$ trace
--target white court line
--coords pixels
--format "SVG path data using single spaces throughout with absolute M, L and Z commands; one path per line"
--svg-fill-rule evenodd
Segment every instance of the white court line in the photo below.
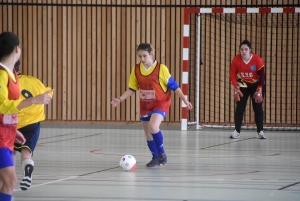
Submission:
M 75 178 L 80 177 L 78 176 L 74 176 L 66 178 L 53 181 L 40 184 L 36 185 L 33 185 L 29 188 L 32 188 L 46 185 L 59 182 Z M 13 192 L 19 191 L 22 189 L 17 189 Z

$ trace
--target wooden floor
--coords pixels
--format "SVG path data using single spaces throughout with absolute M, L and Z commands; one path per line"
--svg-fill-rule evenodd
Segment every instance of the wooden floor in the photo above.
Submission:
M 164 144 L 168 158 L 168 162 L 165 166 L 153 168 L 146 168 L 145 164 L 150 161 L 151 155 L 148 149 L 141 125 L 122 126 L 116 125 L 57 125 L 43 124 L 39 142 L 34 154 L 35 167 L 33 177 L 33 184 L 29 190 L 23 191 L 17 186 L 13 196 L 13 201 L 137 201 L 253 201 L 300 201 L 300 133 L 288 131 L 265 131 L 267 140 L 259 140 L 254 130 L 241 131 L 241 139 L 235 140 L 229 139 L 232 130 L 210 129 L 180 131 L 179 127 L 161 127 L 165 138 Z M 138 162 L 136 169 L 132 172 L 125 172 L 118 166 L 121 155 L 130 154 L 134 156 Z M 18 154 L 16 171 L 20 182 L 23 174 L 20 163 L 20 154 Z

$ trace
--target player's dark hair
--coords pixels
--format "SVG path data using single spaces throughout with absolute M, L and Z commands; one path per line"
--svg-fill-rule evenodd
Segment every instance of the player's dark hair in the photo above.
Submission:
M 8 56 L 14 51 L 15 47 L 20 45 L 19 39 L 18 38 L 14 33 L 10 32 L 2 32 L 0 35 L 0 61 L 4 58 L 2 57 Z
M 247 40 L 245 40 L 241 42 L 240 47 L 243 45 L 247 45 L 251 50 L 252 48 L 251 47 L 251 43 Z
M 19 60 L 15 63 L 14 68 L 17 73 L 19 73 L 20 60 Z
M 151 44 L 147 43 L 142 43 L 140 44 L 139 45 L 137 49 L 137 51 L 142 50 L 142 51 L 146 51 L 150 54 L 152 51 L 154 56 L 154 49 Z

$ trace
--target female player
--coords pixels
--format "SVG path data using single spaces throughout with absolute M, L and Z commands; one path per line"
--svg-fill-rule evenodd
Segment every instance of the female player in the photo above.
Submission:
M 129 89 L 123 93 L 123 95 L 118 98 L 113 98 L 112 105 L 116 107 L 119 104 L 133 94 L 139 89 L 140 93 L 140 118 L 145 134 L 148 146 L 152 154 L 152 160 L 145 166 L 150 167 L 154 167 L 160 165 L 165 165 L 167 162 L 167 156 L 164 149 L 163 139 L 163 135 L 160 129 L 160 125 L 169 109 L 171 103 L 170 90 L 173 90 L 178 97 L 186 104 L 188 109 L 192 109 L 192 104 L 186 99 L 174 78 L 171 77 L 167 67 L 154 59 L 154 50 L 150 43 L 141 43 L 137 49 L 137 54 L 141 62 L 132 69 L 129 80 Z
M 37 142 L 39 138 L 40 130 L 40 122 L 45 119 L 44 105 L 40 104 L 34 104 L 21 110 L 18 114 L 18 120 L 17 129 L 22 133 L 26 140 L 25 144 L 22 144 L 15 142 L 14 149 L 16 151 L 21 152 L 21 160 L 22 168 L 24 171 L 24 176 L 20 184 L 20 188 L 23 190 L 27 190 L 31 186 L 32 180 L 32 174 L 34 167 L 34 162 L 32 159 L 33 152 L 36 146 Z M 52 89 L 48 87 L 45 87 L 43 83 L 38 79 L 34 77 L 26 75 L 22 75 L 19 70 L 20 62 L 19 60 L 14 67 L 15 71 L 18 73 L 20 90 L 21 94 L 20 99 L 24 100 L 25 99 L 30 98 L 45 92 Z M 51 96 L 53 94 L 48 94 Z
M 252 100 L 253 109 L 255 113 L 255 120 L 257 128 L 258 137 L 261 139 L 266 139 L 263 129 L 263 114 L 262 103 L 263 99 L 262 88 L 265 84 L 264 65 L 263 61 L 258 55 L 251 53 L 251 45 L 248 40 L 244 40 L 240 45 L 240 54 L 234 57 L 231 64 L 230 73 L 230 79 L 235 91 L 234 92 L 234 96 L 236 101 L 235 122 L 235 130 L 229 138 L 236 139 L 240 137 L 240 133 L 242 121 L 248 98 L 250 96 Z
M 20 92 L 17 73 L 14 70 L 14 65 L 19 59 L 21 52 L 20 43 L 18 37 L 14 34 L 10 32 L 4 32 L 0 34 L 0 107 L 0 201 L 11 201 L 13 191 L 15 187 L 17 180 L 14 166 L 13 157 L 14 142 L 16 141 L 24 145 L 25 139 L 21 133 L 17 131 L 18 111 L 33 104 L 46 104 L 50 102 L 51 98 L 48 94 L 50 91 L 40 95 L 24 100 L 19 99 Z

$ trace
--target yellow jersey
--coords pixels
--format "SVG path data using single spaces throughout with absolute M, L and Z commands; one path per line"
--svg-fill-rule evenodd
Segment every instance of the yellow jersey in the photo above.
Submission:
M 21 94 L 20 99 L 24 100 L 24 99 L 37 96 L 38 95 L 46 92 L 52 89 L 49 87 L 45 87 L 43 83 L 38 79 L 34 77 L 26 75 L 19 75 L 19 82 L 20 90 Z M 18 116 L 18 122 L 17 129 L 21 128 L 30 124 L 36 123 L 45 120 L 44 104 L 34 104 L 30 106 L 23 109 L 19 111 Z M 49 94 L 52 95 L 53 93 Z

